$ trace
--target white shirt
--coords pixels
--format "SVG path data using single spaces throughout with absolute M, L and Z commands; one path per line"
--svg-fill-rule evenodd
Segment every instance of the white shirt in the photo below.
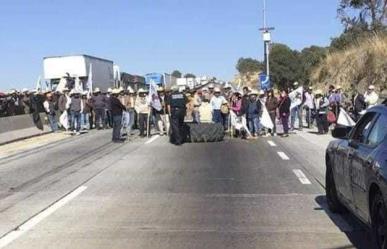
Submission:
M 368 108 L 370 108 L 376 105 L 378 101 L 379 97 L 376 93 L 377 92 L 373 91 L 370 93 L 366 92 L 364 96 L 365 97 L 365 101 L 367 104 Z
M 314 108 L 313 101 L 313 97 L 314 99 L 313 95 L 308 92 L 306 92 L 305 95 L 305 104 L 309 109 L 313 109 Z
M 222 96 L 218 96 L 220 97 L 213 96 L 211 99 L 210 104 L 211 104 L 212 110 L 220 110 L 222 105 L 225 100 L 226 99 Z

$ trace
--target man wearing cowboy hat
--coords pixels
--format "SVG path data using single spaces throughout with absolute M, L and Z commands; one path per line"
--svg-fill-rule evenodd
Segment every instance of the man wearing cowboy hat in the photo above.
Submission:
M 374 85 L 370 85 L 368 88 L 368 89 L 364 96 L 365 97 L 365 101 L 367 105 L 367 108 L 370 108 L 374 106 L 378 103 L 379 97 L 375 90 L 375 86 Z
M 139 124 L 140 132 L 140 137 L 145 137 L 150 134 L 146 134 L 148 131 L 147 127 L 148 123 L 148 116 L 150 113 L 150 108 L 147 96 L 147 91 L 142 88 L 138 90 L 138 95 L 135 102 L 135 109 L 138 115 Z
M 129 92 L 124 90 L 123 86 L 122 88 L 121 86 L 119 89 L 119 94 L 118 98 L 121 103 L 125 108 L 122 113 L 122 128 L 121 132 L 122 136 L 128 136 L 128 128 L 130 120 L 129 107 L 130 109 L 130 101 Z
M 257 137 L 259 135 L 260 131 L 260 118 L 262 114 L 262 105 L 260 100 L 258 99 L 259 93 L 257 90 L 254 90 L 249 93 L 249 101 L 246 107 L 246 117 L 248 125 L 249 130 L 253 137 Z
M 44 94 L 46 95 L 46 99 L 43 104 L 52 132 L 57 132 L 58 128 L 58 124 L 56 119 L 55 104 L 53 100 L 53 95 L 51 92 Z
M 121 102 L 118 98 L 119 94 L 124 91 L 122 90 L 124 89 L 113 89 L 110 97 L 111 115 L 112 113 L 113 124 L 112 141 L 115 143 L 121 143 L 124 141 L 121 137 L 122 119 L 122 115 L 125 110 L 126 112 L 126 108 Z
M 91 101 L 93 108 L 95 112 L 95 125 L 98 130 L 100 130 L 103 126 L 104 130 L 106 127 L 105 118 L 106 100 L 105 96 L 101 94 L 101 90 L 99 88 L 95 88 Z
M 162 87 L 158 87 L 157 91 L 158 93 L 162 108 L 159 112 L 155 108 L 154 111 L 156 115 L 156 121 L 158 126 L 159 132 L 161 136 L 169 133 L 170 125 L 169 114 L 167 108 L 167 101 L 164 88 Z
M 314 106 L 316 114 L 316 121 L 318 129 L 319 134 L 324 134 L 328 133 L 329 129 L 329 125 L 327 117 L 328 109 L 330 104 L 328 98 L 324 96 L 322 91 L 320 90 L 316 90 L 315 95 Z
M 135 123 L 135 117 L 136 115 L 135 108 L 136 94 L 134 90 L 129 85 L 128 90 L 128 96 L 127 109 L 129 114 L 128 133 L 129 136 L 133 135 L 132 132 L 133 127 Z
M 216 123 L 222 124 L 223 126 L 223 118 L 221 110 L 221 108 L 223 104 L 226 99 L 221 95 L 221 91 L 220 88 L 216 87 L 215 89 L 214 87 L 214 94 L 210 102 L 212 109 L 213 122 Z
M 80 97 L 80 93 L 77 91 L 73 89 L 70 93 L 71 99 L 70 109 L 71 117 L 71 131 L 73 131 L 76 135 L 80 135 L 81 125 L 81 114 L 83 111 L 83 105 L 82 101 Z

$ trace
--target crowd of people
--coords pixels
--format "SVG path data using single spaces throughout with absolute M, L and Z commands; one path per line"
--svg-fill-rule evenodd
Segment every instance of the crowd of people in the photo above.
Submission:
M 328 134 L 330 124 L 335 124 L 341 110 L 347 111 L 356 122 L 366 109 L 377 104 L 379 98 L 374 86 L 370 85 L 366 93 L 357 92 L 352 98 L 342 91 L 340 86 L 330 86 L 327 92 L 309 87 L 303 87 L 295 83 L 292 89 L 259 91 L 248 87 L 243 87 L 241 91 L 234 90 L 231 85 L 226 85 L 221 88 L 213 85 L 195 90 L 186 89 L 180 92 L 184 94 L 186 100 L 185 113 L 185 121 L 196 123 L 215 123 L 223 125 L 225 131 L 236 137 L 251 139 L 261 136 L 277 136 L 278 125 L 282 126 L 281 136 L 288 137 L 290 132 L 296 129 L 310 128 L 316 124 L 319 134 Z M 156 109 L 152 107 L 148 90 L 142 89 L 136 91 L 130 88 L 108 89 L 104 92 L 97 88 L 92 92 L 79 92 L 66 88 L 59 92 L 46 91 L 42 92 L 24 90 L 20 92 L 13 90 L 8 95 L 0 97 L 0 116 L 7 116 L 45 112 L 52 131 L 56 132 L 61 129 L 78 135 L 84 130 L 113 128 L 113 142 L 121 142 L 126 137 L 133 137 L 133 129 L 138 128 L 140 137 L 148 136 L 153 128 L 161 135 L 170 135 L 170 104 L 171 89 L 157 88 L 157 94 L 162 108 Z

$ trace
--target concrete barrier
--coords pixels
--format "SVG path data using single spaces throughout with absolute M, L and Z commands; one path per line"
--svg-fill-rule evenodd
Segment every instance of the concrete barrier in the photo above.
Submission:
M 33 122 L 32 115 L 21 115 L 8 117 L 4 117 L 0 118 L 0 145 L 14 141 L 23 139 L 43 134 L 50 132 L 50 128 L 47 126 L 47 122 L 45 121 L 46 117 L 45 113 L 40 113 L 40 117 L 44 125 L 42 130 L 38 129 Z

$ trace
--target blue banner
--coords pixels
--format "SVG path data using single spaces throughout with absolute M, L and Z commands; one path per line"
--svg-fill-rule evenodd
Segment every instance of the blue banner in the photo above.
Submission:
M 259 77 L 260 83 L 260 87 L 261 89 L 267 91 L 265 90 L 270 90 L 272 88 L 270 80 L 270 77 L 265 74 L 260 74 Z
M 146 84 L 148 85 L 152 82 L 153 82 L 158 85 L 160 85 L 164 84 L 164 76 L 163 74 L 155 73 L 149 73 L 151 74 L 146 74 L 145 76 Z

